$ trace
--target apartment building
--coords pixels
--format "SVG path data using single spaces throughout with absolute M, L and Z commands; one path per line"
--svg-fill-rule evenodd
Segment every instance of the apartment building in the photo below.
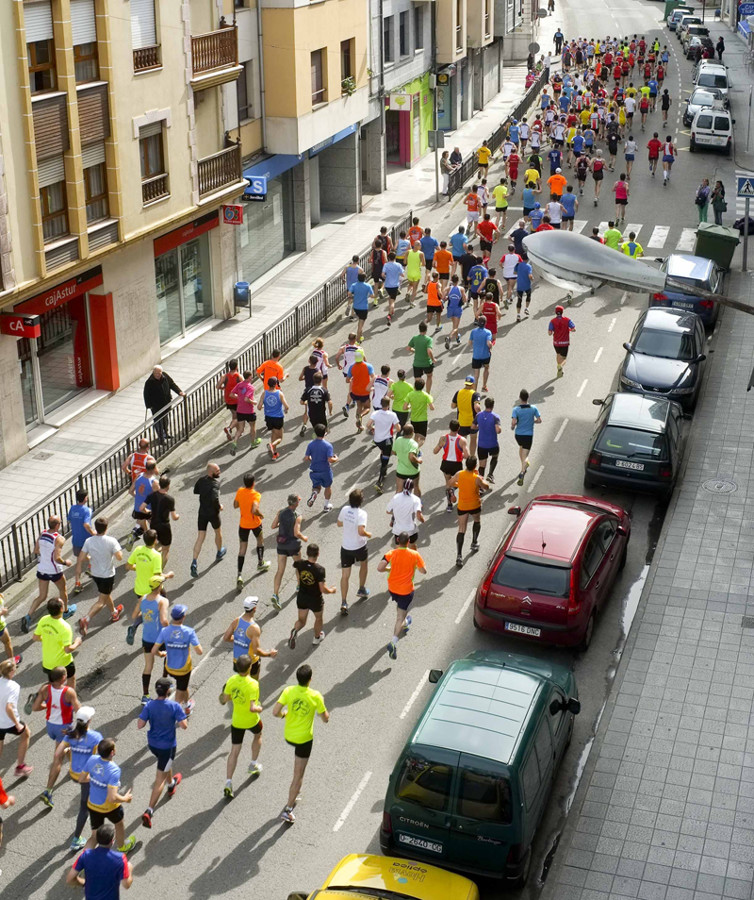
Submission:
M 161 358 L 162 348 L 215 318 L 228 315 L 234 277 L 232 229 L 221 225 L 221 207 L 243 187 L 241 145 L 230 140 L 223 119 L 223 87 L 239 78 L 238 29 L 215 0 L 10 0 L 0 7 L 0 370 L 4 388 L 0 414 L 0 464 L 6 464 L 87 405 L 133 380 Z

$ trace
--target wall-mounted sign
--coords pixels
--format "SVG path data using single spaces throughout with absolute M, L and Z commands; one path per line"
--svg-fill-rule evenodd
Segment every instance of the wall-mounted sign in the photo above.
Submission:
M 389 109 L 397 111 L 410 111 L 412 107 L 412 95 L 404 92 L 398 93 L 389 93 Z
M 240 205 L 223 205 L 222 207 L 223 219 L 223 223 L 231 225 L 238 225 L 243 224 L 243 207 Z
M 250 176 L 248 179 L 248 186 L 241 198 L 246 201 L 265 201 L 267 193 L 267 176 Z
M 25 315 L 3 314 L 0 317 L 0 333 L 16 337 L 33 338 L 39 338 L 41 334 L 40 318 L 39 315 Z

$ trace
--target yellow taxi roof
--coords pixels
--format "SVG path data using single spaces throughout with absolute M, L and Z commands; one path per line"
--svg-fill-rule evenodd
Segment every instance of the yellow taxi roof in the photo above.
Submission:
M 322 888 L 322 893 L 315 896 L 328 900 L 357 900 L 353 888 L 364 887 L 371 891 L 383 889 L 386 897 L 404 896 L 413 900 L 479 900 L 479 893 L 475 883 L 464 877 L 433 866 L 406 859 L 369 855 L 352 854 L 343 858 L 333 869 Z M 337 889 L 347 887 L 348 891 L 341 892 Z M 375 894 L 371 893 L 363 896 L 373 898 Z

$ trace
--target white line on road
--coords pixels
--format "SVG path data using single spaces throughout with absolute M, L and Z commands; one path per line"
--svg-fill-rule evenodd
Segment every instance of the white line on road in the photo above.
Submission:
M 601 356 L 603 351 L 603 347 L 600 347 L 597 352 L 594 359 L 594 363 L 596 364 L 599 360 Z
M 617 321 L 617 318 L 612 318 L 612 319 L 608 328 L 608 333 L 611 333 Z
M 554 439 L 554 442 L 559 442 L 560 439 L 570 419 L 565 418 L 563 422 Z
M 427 681 L 429 674 L 429 670 L 426 670 L 422 676 L 416 688 L 401 712 L 399 716 L 401 720 L 405 718 L 416 700 Z
M 470 605 L 474 598 L 476 594 L 476 588 L 474 588 L 467 597 L 455 620 L 455 624 L 458 625 L 462 620 L 466 614 Z
M 621 297 L 620 302 L 621 307 L 626 301 L 628 296 L 628 292 L 626 291 L 625 290 Z
M 589 379 L 585 379 L 582 384 L 576 396 L 579 398 L 581 397 L 585 389 Z
M 532 493 L 536 485 L 544 470 L 544 465 L 541 465 L 530 484 L 527 490 L 528 493 Z
M 668 236 L 669 230 L 669 226 L 658 225 L 654 227 L 649 241 L 647 246 L 661 248 L 664 246 Z
M 355 805 L 370 779 L 372 775 L 372 771 L 367 771 L 358 786 L 356 790 L 345 807 L 339 818 L 333 827 L 333 831 L 336 832 L 340 830 Z

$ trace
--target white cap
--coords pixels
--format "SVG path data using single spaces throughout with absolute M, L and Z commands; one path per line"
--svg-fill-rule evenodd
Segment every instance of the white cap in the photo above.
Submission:
M 561 173 L 562 171 L 562 169 L 561 168 L 557 168 L 556 171 L 556 173 Z
M 243 602 L 244 608 L 246 611 L 250 611 L 256 608 L 260 599 L 256 596 L 247 596 Z
M 95 713 L 95 708 L 88 706 L 81 706 L 76 712 L 75 716 L 76 720 L 85 723 L 89 723 Z

